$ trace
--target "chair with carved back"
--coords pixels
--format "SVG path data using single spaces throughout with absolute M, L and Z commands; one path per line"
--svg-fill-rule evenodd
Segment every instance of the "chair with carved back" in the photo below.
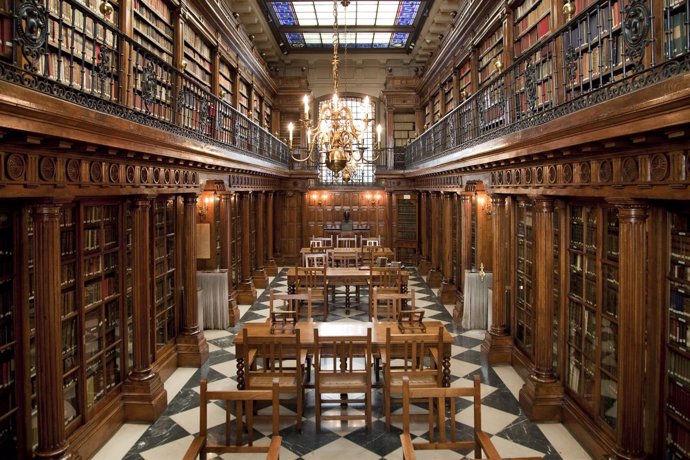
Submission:
M 479 376 L 475 375 L 472 387 L 458 388 L 414 388 L 408 377 L 403 377 L 402 393 L 403 397 L 403 432 L 400 436 L 403 450 L 403 460 L 416 460 L 416 450 L 474 450 L 474 458 L 485 458 L 491 460 L 539 460 L 544 457 L 529 457 L 506 459 L 500 455 L 487 434 L 482 430 L 481 421 L 481 405 L 480 382 Z M 456 398 L 471 397 L 473 402 L 473 415 L 474 419 L 473 436 L 471 440 L 460 441 L 461 436 L 456 428 L 462 426 L 456 423 L 456 415 L 459 409 L 456 404 Z M 413 400 L 422 401 L 426 400 L 428 406 L 427 421 L 427 435 L 423 437 L 418 437 L 413 441 L 411 435 L 411 405 Z
M 385 423 L 386 429 L 389 431 L 392 417 L 391 410 L 391 399 L 401 400 L 403 377 L 409 377 L 411 387 L 442 387 L 442 367 L 440 359 L 443 348 L 443 326 L 436 329 L 417 333 L 393 333 L 390 327 L 386 329 L 386 346 L 381 352 L 381 358 L 383 366 L 383 384 Z
M 379 295 L 385 293 L 400 293 L 402 282 L 402 276 L 399 268 L 391 267 L 380 267 L 370 266 L 368 283 L 369 297 L 369 314 L 370 320 L 372 319 L 373 301 L 373 289 L 377 286 Z
M 309 319 L 311 319 L 313 315 L 312 306 L 312 293 L 310 288 L 307 288 L 307 290 L 299 293 L 292 294 L 279 292 L 274 289 L 270 289 L 269 300 L 269 309 L 270 317 L 273 317 L 273 313 L 290 312 L 295 312 L 298 319 L 304 316 Z
M 326 248 L 332 248 L 333 246 L 333 235 L 326 237 L 318 237 L 314 238 L 320 240 L 322 244 L 321 247 Z
M 328 265 L 328 257 L 327 253 L 323 251 L 307 253 L 303 253 L 303 266 L 308 267 L 324 267 Z
M 348 335 L 328 336 L 320 335 L 316 327 L 314 333 L 315 350 L 314 361 L 316 420 L 317 432 L 321 432 L 321 420 L 364 420 L 368 433 L 372 430 L 372 386 L 371 382 L 372 330 L 368 327 L 366 335 Z M 322 415 L 322 405 L 333 404 L 343 404 L 364 403 L 364 414 L 346 413 L 340 411 L 336 414 Z M 340 398 L 323 397 L 324 394 L 337 394 Z M 364 394 L 361 398 L 354 397 L 353 394 Z
M 319 309 L 325 322 L 327 319 L 329 306 L 328 299 L 328 291 L 327 266 L 322 266 L 318 267 L 296 267 L 296 293 L 299 294 L 307 292 L 307 290 L 311 290 L 312 314 L 317 314 L 317 310 L 313 305 L 317 303 L 323 306 Z
M 209 390 L 207 380 L 202 378 L 200 388 L 200 431 L 183 457 L 184 460 L 192 460 L 198 458 L 205 459 L 208 453 L 220 454 L 233 453 L 242 454 L 267 452 L 266 459 L 278 459 L 282 439 L 279 435 L 279 405 L 280 384 L 278 378 L 271 381 L 271 390 Z M 255 402 L 268 401 L 271 405 L 272 437 L 269 444 L 254 445 L 254 414 L 256 407 Z M 208 405 L 213 401 L 225 401 L 225 443 L 219 443 L 208 433 Z M 233 409 L 235 430 L 233 435 L 231 416 Z M 233 437 L 235 442 L 231 445 Z M 244 437 L 246 432 L 246 443 Z
M 279 381 L 281 399 L 284 395 L 295 396 L 296 402 L 296 422 L 298 431 L 301 431 L 304 395 L 304 388 L 303 384 L 307 366 L 307 349 L 301 345 L 299 329 L 274 333 L 267 332 L 263 334 L 250 334 L 245 326 L 243 332 L 245 373 L 244 377 L 246 390 L 264 390 L 270 388 L 274 379 Z
M 391 292 L 385 288 L 373 287 L 371 317 L 373 322 L 380 321 L 399 321 L 401 310 L 415 310 L 415 291 L 413 288 L 409 293 Z
M 357 247 L 357 240 L 356 236 L 337 236 L 336 239 L 336 247 L 341 248 L 353 248 L 353 249 Z
M 310 239 L 309 246 L 311 248 L 322 248 L 323 246 L 323 241 L 317 238 L 313 237 Z

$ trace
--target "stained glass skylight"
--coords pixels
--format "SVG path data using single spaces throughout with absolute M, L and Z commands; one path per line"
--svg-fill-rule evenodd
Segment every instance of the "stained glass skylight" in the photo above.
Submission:
M 370 1 L 353 0 L 346 9 L 338 2 L 338 21 L 341 32 L 339 36 L 341 45 L 350 48 L 366 48 L 405 49 L 412 39 L 416 30 L 420 29 L 424 18 L 421 14 L 428 0 L 402 1 L 388 0 Z M 271 1 L 267 2 L 267 9 L 276 27 L 279 41 L 284 42 L 292 49 L 303 49 L 332 48 L 333 6 L 332 1 L 295 0 L 286 2 Z M 346 26 L 349 30 L 346 37 L 344 31 Z

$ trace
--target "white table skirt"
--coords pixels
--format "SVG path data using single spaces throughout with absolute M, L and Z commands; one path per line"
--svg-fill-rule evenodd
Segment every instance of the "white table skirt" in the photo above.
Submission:
M 227 270 L 221 270 L 217 271 L 197 271 L 197 287 L 202 290 L 199 307 L 200 312 L 203 312 L 203 329 L 227 329 L 230 323 L 229 319 L 228 300 L 228 285 Z
M 467 270 L 465 271 L 464 298 L 464 312 L 462 320 L 462 327 L 466 329 L 486 329 L 489 323 L 489 319 L 491 306 L 489 291 L 492 287 L 492 273 L 486 272 L 483 280 L 481 280 L 479 272 L 474 272 Z

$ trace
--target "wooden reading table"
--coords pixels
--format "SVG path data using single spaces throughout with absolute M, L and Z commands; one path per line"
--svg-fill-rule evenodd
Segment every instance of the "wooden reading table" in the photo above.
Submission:
M 300 344 L 313 353 L 315 344 L 314 337 L 314 328 L 318 328 L 320 336 L 355 336 L 360 335 L 365 336 L 368 328 L 372 328 L 372 351 L 376 353 L 385 350 L 386 340 L 386 329 L 390 328 L 393 333 L 401 333 L 398 322 L 394 321 L 354 322 L 317 322 L 310 320 L 297 322 L 295 327 L 300 330 Z M 453 339 L 440 321 L 431 320 L 422 322 L 427 333 L 436 334 L 439 326 L 443 328 L 443 349 L 440 353 L 442 369 L 442 383 L 444 387 L 450 387 L 450 358 Z M 243 333 L 239 332 L 235 337 L 233 342 L 236 348 L 237 366 L 237 389 L 245 389 L 245 373 Z M 250 335 L 262 336 L 271 335 L 271 321 L 263 323 L 248 323 L 244 325 Z

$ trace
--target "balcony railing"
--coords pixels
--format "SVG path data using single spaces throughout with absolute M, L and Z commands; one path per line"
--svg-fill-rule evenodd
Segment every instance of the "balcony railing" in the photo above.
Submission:
M 664 0 L 664 31 L 654 31 L 654 1 L 630 0 L 605 0 L 594 3 L 550 36 L 540 41 L 503 72 L 498 73 L 481 88 L 426 131 L 406 148 L 405 168 L 418 167 L 424 163 L 500 136 L 539 125 L 581 109 L 586 108 L 690 71 L 690 35 L 688 26 L 690 18 L 690 1 Z M 664 57 L 654 55 L 654 40 L 664 40 Z
M 101 15 L 76 0 L 29 0 L 15 2 L 13 48 L 0 59 L 0 79 L 32 89 L 73 103 L 78 105 L 140 124 L 228 149 L 228 156 L 239 151 L 247 155 L 282 166 L 289 167 L 287 146 L 265 129 L 210 92 L 208 87 L 199 83 L 192 77 L 174 67 L 153 52 L 126 35 Z

